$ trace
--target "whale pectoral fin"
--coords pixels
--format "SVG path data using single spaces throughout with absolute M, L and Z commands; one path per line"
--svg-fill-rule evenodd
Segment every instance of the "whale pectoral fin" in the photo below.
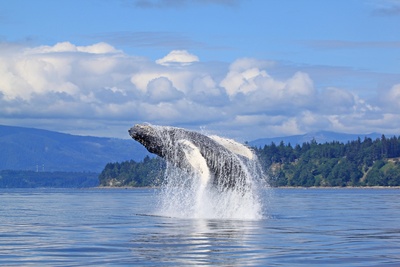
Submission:
M 251 160 L 255 159 L 254 158 L 254 154 L 250 148 L 231 139 L 224 138 L 217 136 L 214 135 L 209 137 L 216 142 L 224 147 L 231 152 L 235 154 L 240 155 Z
M 191 142 L 188 140 L 179 140 L 179 145 L 182 150 L 183 151 L 188 164 L 190 164 L 190 165 L 194 172 L 196 172 L 200 177 L 202 185 L 206 185 L 210 179 L 210 171 L 207 164 L 206 160 L 200 152 L 200 149 Z

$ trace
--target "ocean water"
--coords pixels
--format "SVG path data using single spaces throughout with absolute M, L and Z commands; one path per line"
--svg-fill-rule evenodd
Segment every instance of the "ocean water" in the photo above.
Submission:
M 235 219 L 172 218 L 165 216 L 157 216 L 158 190 L 152 189 L 0 189 L 0 266 L 7 266 L 400 266 L 400 189 L 266 189 L 262 197 L 263 217 L 255 220 Z

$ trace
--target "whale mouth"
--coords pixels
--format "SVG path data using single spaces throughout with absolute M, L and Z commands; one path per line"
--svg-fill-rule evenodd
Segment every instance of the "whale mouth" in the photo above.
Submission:
M 136 132 L 134 128 L 135 127 L 130 128 L 128 131 L 129 135 L 133 138 L 135 138 L 136 134 Z
M 162 157 L 164 157 L 164 151 L 163 146 L 159 137 L 157 134 L 156 130 L 153 126 L 146 124 L 137 124 L 128 130 L 129 134 L 132 138 L 140 143 L 146 147 L 149 152 L 156 154 Z
M 151 126 L 142 124 L 137 124 L 128 130 L 129 134 L 132 138 L 136 140 L 144 135 L 148 134 L 151 130 Z

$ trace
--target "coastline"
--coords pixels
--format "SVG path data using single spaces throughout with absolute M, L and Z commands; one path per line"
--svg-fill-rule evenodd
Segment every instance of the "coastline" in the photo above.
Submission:
M 281 187 L 271 187 L 269 188 L 286 189 L 364 189 L 400 189 L 400 186 L 362 186 L 356 187 L 352 186 L 340 187 L 303 187 L 287 186 L 283 186 Z
M 111 186 L 98 186 L 96 187 L 92 187 L 89 189 L 112 189 L 110 190 L 119 189 L 158 189 L 161 187 L 159 186 L 146 186 L 142 187 L 128 186 L 121 186 L 117 187 Z
M 352 186 L 340 187 L 303 187 L 289 186 L 273 187 L 269 186 L 268 189 L 339 189 L 369 189 L 400 189 L 400 186 L 364 186 L 356 187 Z M 119 187 L 105 186 L 96 186 L 98 187 L 93 187 L 89 189 L 108 189 L 112 190 L 117 189 L 128 189 L 132 190 L 139 189 L 158 189 L 162 187 L 160 186 L 148 186 L 144 187 L 124 186 Z

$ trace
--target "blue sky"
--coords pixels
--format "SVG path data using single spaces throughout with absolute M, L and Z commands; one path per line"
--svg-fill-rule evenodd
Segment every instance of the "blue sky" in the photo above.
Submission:
M 135 123 L 142 122 L 183 127 L 231 137 L 242 141 L 265 137 L 281 136 L 323 130 L 361 134 L 375 132 L 398 135 L 400 131 L 400 30 L 400 0 L 301 0 L 297 1 L 255 0 L 242 1 L 238 0 L 114 0 L 59 1 L 43 0 L 0 0 L 0 124 L 35 127 L 77 134 L 128 138 L 126 130 Z

